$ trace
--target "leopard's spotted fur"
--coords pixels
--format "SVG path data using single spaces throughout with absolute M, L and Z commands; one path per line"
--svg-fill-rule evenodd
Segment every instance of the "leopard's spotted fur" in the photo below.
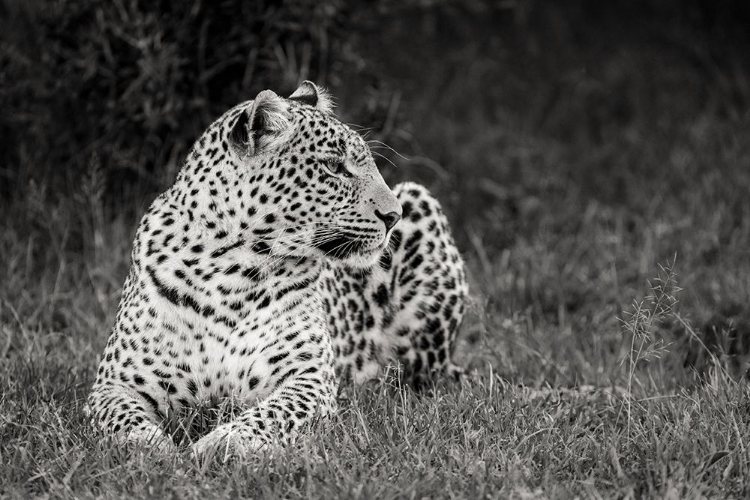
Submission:
M 363 139 L 334 116 L 326 94 L 307 81 L 287 100 L 267 91 L 227 112 L 209 127 L 193 147 L 174 185 L 154 201 L 139 225 L 132 252 L 132 266 L 125 285 L 115 325 L 105 349 L 89 401 L 93 421 L 107 433 L 128 440 L 173 446 L 165 421 L 188 408 L 231 400 L 236 408 L 232 419 L 214 428 L 192 445 L 199 454 L 228 443 L 238 453 L 287 439 L 315 414 L 334 411 L 337 385 L 343 377 L 358 382 L 376 376 L 387 363 L 400 362 L 412 376 L 456 370 L 449 358 L 462 315 L 467 291 L 464 267 L 439 204 L 424 188 L 407 182 L 390 190 L 384 182 Z

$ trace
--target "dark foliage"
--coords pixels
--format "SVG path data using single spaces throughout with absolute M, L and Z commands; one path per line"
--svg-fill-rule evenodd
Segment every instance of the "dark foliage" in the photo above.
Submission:
M 255 1 L 180 2 L 125 0 L 64 0 L 57 2 L 5 3 L 2 30 L 9 38 L 0 51 L 0 68 L 4 78 L 0 102 L 4 110 L 0 124 L 5 143 L 1 160 L 6 167 L 2 189 L 4 197 L 25 186 L 30 180 L 55 186 L 61 195 L 74 185 L 92 160 L 105 168 L 110 195 L 132 196 L 132 189 L 151 191 L 162 187 L 161 180 L 172 175 L 194 139 L 220 112 L 266 87 L 289 92 L 304 77 L 324 82 L 331 79 L 329 72 L 345 66 L 345 2 Z
M 0 152 L 3 201 L 21 198 L 32 179 L 51 196 L 65 196 L 93 166 L 102 170 L 109 202 L 151 197 L 170 181 L 195 137 L 224 109 L 267 88 L 290 93 L 303 78 L 332 86 L 358 124 L 381 131 L 407 152 L 420 151 L 419 145 L 389 134 L 402 122 L 413 140 L 431 140 L 410 132 L 434 110 L 444 119 L 476 123 L 477 106 L 481 122 L 502 122 L 504 108 L 516 114 L 521 125 L 583 147 L 620 139 L 622 130 L 635 120 L 643 128 L 681 107 L 663 102 L 669 95 L 648 96 L 654 85 L 676 87 L 675 100 L 703 101 L 727 116 L 747 107 L 749 91 L 731 80 L 748 69 L 742 66 L 749 36 L 742 19 L 748 19 L 748 5 L 734 1 L 606 2 L 585 1 L 561 5 L 450 0 L 361 2 L 292 0 L 218 1 L 69 0 L 20 2 L 5 0 L 0 7 L 0 107 L 0 131 L 5 145 Z M 399 113 L 393 89 L 421 97 L 408 107 L 409 117 Z M 673 81 L 688 68 L 698 77 L 690 81 Z M 647 59 L 632 54 L 644 51 L 669 54 Z M 665 63 L 658 77 L 653 77 L 651 65 Z M 439 150 L 429 156 L 441 161 L 446 153 Z M 587 172 L 578 179 L 585 184 L 590 177 Z M 682 114 L 693 113 L 692 104 Z

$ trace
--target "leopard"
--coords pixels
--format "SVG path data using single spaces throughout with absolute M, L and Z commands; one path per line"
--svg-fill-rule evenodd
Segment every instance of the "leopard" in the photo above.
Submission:
M 339 391 L 344 383 L 356 386 L 381 376 L 393 367 L 415 386 L 435 376 L 459 377 L 463 370 L 451 360 L 468 296 L 466 269 L 441 204 L 425 187 L 411 181 L 388 187 L 365 138 L 335 115 L 333 99 L 326 89 L 306 80 L 287 99 L 268 89 L 227 111 L 207 128 L 190 150 L 172 185 L 152 202 L 137 227 L 131 257 L 114 324 L 100 360 L 86 405 L 94 428 L 117 442 L 165 450 L 189 449 L 201 457 L 223 448 L 238 456 L 294 441 L 311 423 L 336 411 Z M 232 407 L 194 438 L 177 437 L 179 420 L 195 408 L 225 408 L 228 401 Z

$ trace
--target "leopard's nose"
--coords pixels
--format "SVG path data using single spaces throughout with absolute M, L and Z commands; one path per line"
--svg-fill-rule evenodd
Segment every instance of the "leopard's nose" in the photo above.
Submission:
M 390 230 L 401 218 L 401 215 L 394 211 L 389 212 L 384 214 L 378 210 L 375 210 L 375 214 L 379 219 L 383 221 L 386 227 L 386 231 Z

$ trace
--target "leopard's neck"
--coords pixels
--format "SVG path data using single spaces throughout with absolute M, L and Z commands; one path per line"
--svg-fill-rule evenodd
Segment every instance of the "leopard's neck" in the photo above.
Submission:
M 313 253 L 284 256 L 274 253 L 274 240 L 266 234 L 249 231 L 230 231 L 232 224 L 209 226 L 191 219 L 188 213 L 181 209 L 174 192 L 168 192 L 156 201 L 140 224 L 133 252 L 133 265 L 139 278 L 171 307 L 190 308 L 205 316 L 216 314 L 232 323 L 255 310 L 260 310 L 284 301 L 298 302 L 312 298 L 323 264 L 323 258 Z

